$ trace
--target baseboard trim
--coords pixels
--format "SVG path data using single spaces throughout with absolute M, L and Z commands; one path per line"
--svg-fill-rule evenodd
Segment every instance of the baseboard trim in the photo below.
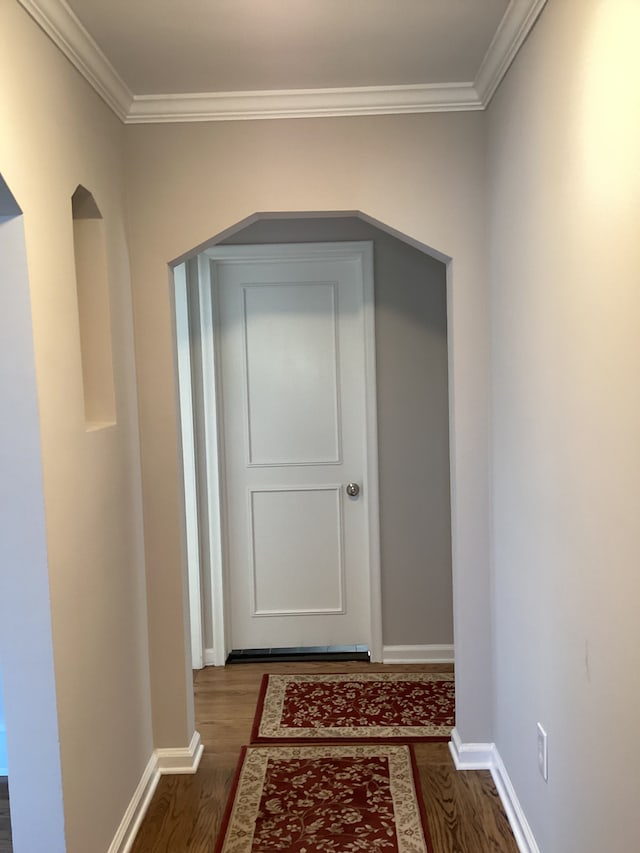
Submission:
M 107 853 L 129 853 L 157 786 L 160 776 L 157 756 L 154 752 L 149 760 L 114 838 Z
M 383 647 L 383 663 L 387 664 L 414 663 L 454 663 L 454 645 L 388 645 Z
M 204 749 L 199 733 L 195 732 L 187 749 L 175 748 L 156 749 L 150 758 L 111 844 L 108 849 L 108 853 L 129 853 L 132 847 L 141 824 L 147 811 L 161 775 L 178 774 L 192 774 L 196 772 Z
M 449 746 L 457 770 L 486 770 L 490 771 L 519 849 L 520 853 L 541 853 L 500 755 L 494 743 L 463 743 L 457 730 L 454 728 Z
M 520 853 L 541 853 L 539 848 L 501 757 L 494 744 L 493 762 L 491 769 L 492 776 L 516 840 Z
M 454 727 L 449 747 L 457 770 L 490 770 L 493 763 L 493 753 L 494 745 L 491 743 L 463 743 L 456 728 Z
M 196 731 L 193 736 L 190 744 L 186 749 L 174 748 L 157 749 L 156 754 L 158 762 L 158 767 L 160 774 L 192 774 L 197 771 L 204 748 L 201 742 L 200 734 Z
M 219 665 L 217 661 L 217 657 L 214 648 L 203 649 L 203 660 L 204 666 L 214 666 Z

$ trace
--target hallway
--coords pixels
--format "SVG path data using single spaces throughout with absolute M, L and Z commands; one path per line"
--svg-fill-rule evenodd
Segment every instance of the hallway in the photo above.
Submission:
M 291 664 L 241 664 L 225 667 L 209 667 L 195 673 L 195 699 L 196 725 L 206 749 L 196 776 L 162 776 L 131 853 L 209 853 L 219 828 L 241 746 L 248 745 L 262 674 L 268 672 L 451 671 L 450 665 L 388 666 L 380 664 L 321 663 Z M 415 747 L 429 828 L 435 853 L 517 853 L 517 848 L 489 771 L 455 771 L 447 743 L 416 743 Z

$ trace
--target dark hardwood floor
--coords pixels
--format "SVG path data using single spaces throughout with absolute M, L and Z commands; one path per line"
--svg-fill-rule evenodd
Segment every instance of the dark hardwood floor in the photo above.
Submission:
M 6 777 L 0 777 L 0 853 L 12 853 L 11 826 L 10 821 L 9 802 L 8 781 Z
M 261 677 L 264 672 L 337 672 L 371 670 L 398 671 L 451 671 L 451 666 L 387 666 L 372 664 L 354 664 L 298 663 L 294 664 L 240 664 L 222 668 L 208 667 L 195 675 L 196 721 L 205 749 L 198 772 L 192 776 L 162 776 L 131 853 L 211 853 L 225 806 L 241 745 L 248 744 L 258 695 Z M 446 743 L 417 743 L 416 752 L 428 822 L 435 853 L 519 853 L 489 771 L 456 772 Z

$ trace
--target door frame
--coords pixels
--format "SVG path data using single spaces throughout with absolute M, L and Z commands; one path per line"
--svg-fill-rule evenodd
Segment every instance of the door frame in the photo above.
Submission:
M 205 654 L 204 664 L 224 665 L 230 647 L 229 585 L 225 565 L 227 534 L 225 504 L 224 445 L 221 414 L 219 334 L 219 315 L 213 268 L 216 260 L 244 262 L 248 260 L 271 260 L 284 254 L 292 261 L 327 259 L 358 260 L 362 269 L 365 383 L 366 453 L 363 480 L 367 485 L 367 534 L 369 577 L 369 644 L 372 661 L 382 661 L 382 605 L 378 458 L 373 245 L 371 241 L 214 246 L 205 250 L 198 258 L 198 280 L 201 309 L 201 336 L 203 356 L 203 392 L 209 396 L 204 408 L 207 440 L 206 480 L 210 542 L 218 544 L 211 556 L 212 619 L 214 647 L 212 656 Z
M 192 283 L 189 279 L 190 265 L 182 264 L 174 268 L 174 296 L 177 366 L 177 388 L 179 403 L 183 484 L 184 490 L 184 533 L 188 578 L 191 649 L 191 660 L 194 671 L 204 666 L 204 650 L 200 545 L 200 529 L 198 505 L 197 471 L 194 421 L 195 417 L 192 372 L 191 338 L 189 316 L 189 287 Z

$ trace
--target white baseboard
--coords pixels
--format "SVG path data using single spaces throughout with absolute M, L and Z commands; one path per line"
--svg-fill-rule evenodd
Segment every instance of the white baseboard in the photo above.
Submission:
M 454 663 L 454 645 L 408 645 L 396 646 L 388 645 L 383 647 L 383 663 L 387 664 L 414 663 Z
M 204 666 L 225 666 L 225 655 L 218 656 L 213 648 L 203 649 L 203 660 Z
M 113 840 L 107 853 L 128 853 L 133 845 L 136 836 L 150 803 L 157 786 L 160 776 L 157 757 L 154 751 L 142 775 L 141 779 L 127 808 Z
M 456 728 L 452 730 L 452 737 L 449 743 L 449 748 L 453 758 L 455 766 L 457 770 L 480 770 L 485 769 L 490 770 L 492 766 L 493 756 L 494 744 L 490 743 L 463 743 Z
M 494 758 L 491 770 L 492 776 L 515 837 L 520 853 L 541 853 L 524 812 L 520 804 L 514 788 L 498 751 L 494 745 Z
M 196 773 L 203 751 L 199 733 L 195 732 L 189 746 L 185 749 L 176 748 L 156 749 L 152 754 L 107 853 L 129 853 L 141 824 L 147 811 L 161 775 Z
M 520 853 L 541 853 L 519 801 L 504 764 L 494 743 L 463 743 L 456 728 L 454 728 L 449 746 L 457 770 L 480 770 L 485 769 L 490 771 L 513 832 Z
M 196 772 L 203 752 L 204 747 L 201 743 L 200 734 L 196 731 L 193 736 L 190 744 L 186 749 L 172 748 L 157 749 L 155 752 L 158 762 L 158 767 L 160 774 L 192 774 Z

